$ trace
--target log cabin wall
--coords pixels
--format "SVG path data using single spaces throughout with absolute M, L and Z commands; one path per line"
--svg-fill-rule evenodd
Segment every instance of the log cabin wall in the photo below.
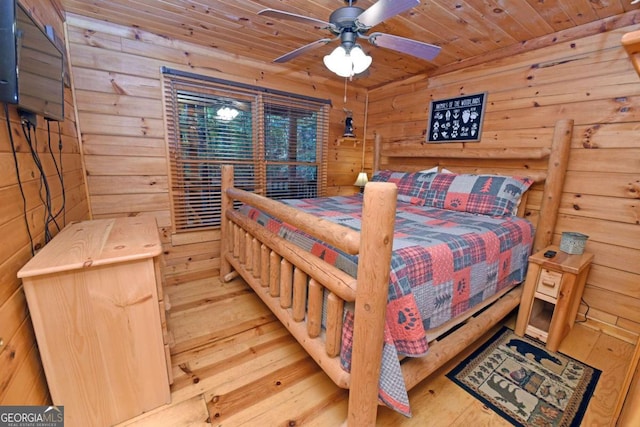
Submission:
M 362 143 L 358 140 L 343 140 L 345 108 L 353 111 L 356 135 L 362 134 L 364 123 L 364 91 L 347 84 L 345 104 L 345 81 L 328 75 L 314 76 L 307 73 L 292 73 L 286 67 L 248 61 L 236 55 L 223 54 L 213 49 L 172 40 L 141 31 L 68 13 L 67 21 L 73 79 L 85 160 L 91 211 L 94 218 L 144 214 L 155 215 L 162 231 L 169 284 L 199 277 L 215 275 L 219 264 L 219 230 L 176 236 L 171 236 L 170 198 L 168 183 L 168 162 L 164 126 L 160 68 L 164 66 L 227 80 L 331 100 L 327 194 L 343 194 L 357 191 L 353 184 L 360 169 Z
M 546 146 L 551 139 L 554 123 L 560 118 L 575 120 L 568 170 L 553 242 L 558 245 L 562 231 L 575 231 L 590 235 L 585 249 L 596 254 L 583 299 L 590 307 L 588 314 L 589 324 L 635 342 L 634 334 L 640 333 L 640 140 L 640 80 L 620 42 L 622 35 L 639 27 L 634 25 L 490 62 L 462 70 L 435 76 L 421 76 L 369 91 L 369 137 L 378 134 L 382 140 L 397 144 L 398 150 L 422 148 L 426 150 L 426 127 L 430 101 L 486 91 L 488 96 L 481 142 L 441 144 L 433 149 L 488 147 L 514 148 Z M 390 166 L 418 170 L 435 165 L 422 164 L 414 158 L 395 161 Z M 533 213 L 539 208 L 540 198 L 531 196 L 527 209 Z M 453 169 L 473 168 L 471 164 L 445 164 Z M 492 164 L 489 158 L 484 164 Z
M 21 282 L 16 276 L 18 271 L 32 256 L 30 236 L 36 249 L 45 245 L 45 206 L 40 198 L 44 195 L 40 182 L 40 173 L 34 161 L 15 106 L 8 104 L 9 126 L 3 105 L 0 112 L 0 204 L 0 233 L 2 240 L 0 247 L 0 405 L 45 404 L 50 401 L 48 391 Z M 62 141 L 61 162 L 63 176 L 65 210 L 56 218 L 60 228 L 71 221 L 87 219 L 89 214 L 73 103 L 70 89 L 65 87 L 65 121 L 60 123 L 60 132 Z M 59 212 L 63 203 L 63 191 L 49 148 L 47 122 L 39 115 L 36 130 L 32 133 L 32 145 L 39 155 L 51 192 L 53 212 Z M 64 30 L 61 15 L 48 0 L 25 0 L 21 2 L 39 24 L 52 25 L 58 38 L 64 39 Z M 52 151 L 56 161 L 60 162 L 58 122 L 49 122 Z M 18 181 L 10 135 L 12 136 L 26 205 L 26 213 Z M 58 226 L 49 225 L 51 235 L 57 234 Z

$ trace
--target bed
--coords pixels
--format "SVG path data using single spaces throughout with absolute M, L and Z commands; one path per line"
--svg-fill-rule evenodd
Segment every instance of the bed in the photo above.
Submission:
M 374 159 L 375 179 L 365 187 L 364 194 L 327 200 L 329 208 L 319 206 L 313 201 L 291 201 L 287 204 L 234 188 L 232 166 L 223 167 L 221 246 L 221 279 L 227 281 L 238 275 L 242 276 L 283 324 L 337 385 L 349 390 L 348 425 L 375 425 L 378 404 L 382 402 L 405 414 L 410 413 L 406 392 L 476 340 L 518 306 L 529 252 L 550 244 L 556 218 L 572 133 L 572 120 L 562 120 L 557 123 L 549 146 L 531 149 L 488 151 L 492 167 L 502 161 L 508 164 L 524 164 L 521 178 L 503 178 L 474 169 L 472 174 L 446 174 L 414 171 L 403 174 L 379 169 L 381 158 L 393 165 L 393 158 L 415 157 L 410 148 L 387 150 L 377 135 Z M 433 315 L 423 306 L 398 305 L 410 293 L 404 291 L 397 276 L 412 281 L 413 277 L 398 270 L 398 249 L 411 248 L 417 237 L 408 237 L 406 226 L 415 228 L 416 224 L 438 224 L 460 236 L 467 235 L 468 229 L 484 227 L 476 210 L 486 208 L 487 202 L 448 197 L 433 189 L 445 182 L 448 189 L 453 189 L 460 181 L 476 179 L 475 187 L 497 185 L 502 196 L 513 194 L 513 203 L 498 203 L 505 215 L 496 215 L 494 203 L 487 210 L 488 228 L 496 227 L 500 216 L 518 237 L 476 237 L 477 247 L 484 248 L 489 240 L 497 240 L 504 251 L 497 250 L 497 260 L 474 269 L 472 289 L 482 284 L 477 271 L 499 277 L 491 292 L 480 291 L 484 298 L 468 298 L 449 311 L 456 316 Z M 518 207 L 517 202 L 531 182 L 543 187 L 535 229 L 512 213 L 523 215 L 527 204 L 524 198 Z M 434 150 L 433 158 L 423 149 L 419 154 L 420 161 L 444 163 L 444 158 L 463 159 L 478 157 L 479 150 L 462 148 L 455 150 Z M 467 269 L 463 280 L 443 277 L 441 273 L 426 273 L 430 283 L 451 282 L 453 287 L 472 278 Z M 441 232 L 423 238 L 441 249 L 448 244 L 439 243 Z M 487 255 L 477 248 L 475 258 L 486 261 Z M 529 165 L 545 163 L 546 169 L 531 170 Z M 447 264 L 434 258 L 431 263 L 436 267 Z M 503 252 L 513 255 L 507 262 Z M 426 331 L 431 322 L 438 327 Z M 458 262 L 451 254 L 449 264 Z M 401 263 L 415 265 L 401 257 Z M 422 295 L 422 287 L 412 293 Z M 411 330 L 402 334 L 408 324 Z M 433 216 L 422 217 L 424 211 Z

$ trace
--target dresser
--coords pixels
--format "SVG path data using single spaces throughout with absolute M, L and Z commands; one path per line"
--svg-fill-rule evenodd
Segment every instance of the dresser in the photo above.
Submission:
M 160 270 L 162 249 L 155 217 L 141 216 L 78 222 L 68 225 L 17 273 L 22 280 L 53 404 L 65 406 L 65 426 L 107 426 L 120 422 L 170 402 L 170 367 Z

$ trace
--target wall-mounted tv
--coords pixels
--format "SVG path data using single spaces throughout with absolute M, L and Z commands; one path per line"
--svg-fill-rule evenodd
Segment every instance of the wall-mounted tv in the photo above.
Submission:
M 15 104 L 21 109 L 41 115 L 48 119 L 60 121 L 64 120 L 64 108 L 63 53 L 23 7 L 15 0 L 0 0 L 0 102 Z

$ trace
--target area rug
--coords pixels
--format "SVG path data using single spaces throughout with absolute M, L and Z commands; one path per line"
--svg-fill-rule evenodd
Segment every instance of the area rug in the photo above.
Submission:
M 579 426 L 602 371 L 600 371 L 562 354 L 546 351 L 543 343 L 529 338 L 516 336 L 511 329 L 504 327 L 486 343 L 447 374 L 448 377 L 504 418 L 516 426 Z

